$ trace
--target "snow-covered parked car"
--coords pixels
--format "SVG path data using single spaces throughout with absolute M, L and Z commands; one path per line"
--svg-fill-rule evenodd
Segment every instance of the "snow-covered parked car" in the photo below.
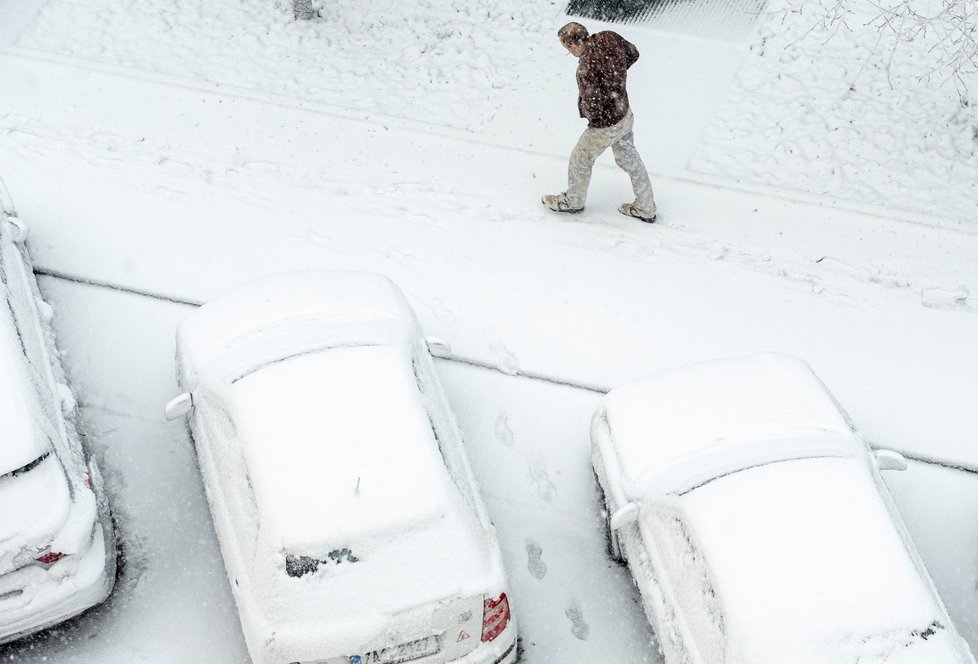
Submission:
M 603 399 L 591 421 L 592 462 L 606 502 L 612 556 L 628 564 L 668 664 L 953 664 L 974 663 L 973 657 L 955 629 L 881 479 L 879 470 L 906 468 L 906 459 L 892 451 L 872 451 L 853 430 L 848 417 L 806 363 L 788 355 L 765 354 L 708 362 L 674 370 L 616 388 Z
M 6 191 L 0 181 L 0 397 L 0 643 L 20 638 L 76 615 L 105 600 L 115 581 L 116 557 L 111 519 L 96 461 L 79 429 L 76 403 L 66 381 L 50 323 L 52 310 L 41 298 L 25 243 L 28 228 L 16 217 Z
M 393 283 L 379 275 L 351 272 L 305 271 L 269 277 L 243 286 L 207 304 L 179 323 L 177 334 L 177 375 L 184 393 L 165 407 L 168 419 L 188 414 L 201 472 L 248 649 L 255 663 L 315 662 L 324 664 L 411 663 L 497 664 L 516 660 L 516 635 L 498 543 L 474 481 L 459 430 L 436 373 L 426 340 L 406 299 Z

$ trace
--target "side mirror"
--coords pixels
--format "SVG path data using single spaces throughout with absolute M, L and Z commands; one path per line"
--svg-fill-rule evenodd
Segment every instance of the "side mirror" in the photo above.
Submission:
M 892 470 L 903 471 L 908 468 L 908 461 L 903 455 L 895 451 L 889 450 L 882 449 L 874 451 L 879 470 Z
M 639 506 L 633 502 L 629 502 L 624 505 L 615 512 L 610 518 L 609 525 L 611 530 L 615 531 L 636 521 L 639 515 Z
M 176 397 L 166 404 L 164 408 L 164 416 L 166 420 L 170 421 L 186 415 L 192 409 L 193 405 L 192 394 L 185 392 Z
M 451 357 L 451 346 L 446 340 L 436 337 L 426 337 L 425 341 L 428 351 L 432 356 L 440 358 L 447 358 Z
M 17 217 L 12 215 L 5 215 L 3 218 L 3 223 L 8 224 L 11 229 L 12 238 L 15 242 L 22 243 L 28 238 L 28 227 L 26 223 L 22 221 Z

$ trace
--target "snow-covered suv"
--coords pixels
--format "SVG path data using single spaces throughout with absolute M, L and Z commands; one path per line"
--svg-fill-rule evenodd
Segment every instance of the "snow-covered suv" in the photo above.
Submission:
M 77 405 L 68 387 L 50 326 L 51 308 L 40 297 L 25 244 L 26 226 L 16 218 L 5 189 L 0 181 L 0 516 L 0 643 L 16 639 L 62 621 L 105 600 L 115 581 L 115 550 L 109 510 L 96 463 L 77 427 Z
M 906 460 L 895 452 L 872 451 L 853 430 L 846 415 L 811 369 L 802 361 L 785 355 L 765 354 L 703 363 L 667 372 L 613 389 L 599 406 L 592 421 L 593 464 L 607 503 L 613 557 L 627 561 L 668 664 L 822 664 L 826 663 L 975 664 L 950 619 L 880 477 L 880 470 L 906 468 Z
M 315 662 L 323 664 L 414 663 L 502 664 L 516 661 L 516 635 L 498 543 L 474 481 L 460 435 L 415 315 L 400 291 L 386 277 L 364 273 L 309 271 L 280 275 L 253 282 L 207 304 L 180 323 L 177 333 L 177 379 L 185 391 L 164 409 L 169 420 L 187 413 L 210 506 L 249 652 L 257 664 Z

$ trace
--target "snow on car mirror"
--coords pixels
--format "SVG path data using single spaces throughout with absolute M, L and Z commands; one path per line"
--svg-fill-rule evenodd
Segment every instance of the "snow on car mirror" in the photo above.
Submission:
M 609 524 L 612 531 L 617 530 L 634 522 L 638 519 L 639 513 L 639 507 L 636 503 L 630 502 L 624 505 L 620 508 L 611 516 Z
M 426 337 L 425 340 L 426 345 L 429 352 L 432 356 L 440 358 L 447 358 L 451 356 L 451 346 L 446 340 L 436 337 Z
M 908 461 L 904 456 L 896 451 L 882 449 L 875 451 L 875 456 L 880 470 L 895 470 L 902 471 L 908 469 Z
M 176 397 L 166 404 L 164 408 L 164 416 L 166 420 L 173 420 L 185 415 L 191 410 L 193 403 L 191 394 L 185 392 Z
M 28 233 L 28 225 L 17 217 L 10 215 L 5 215 L 2 221 L 10 227 L 12 239 L 16 242 L 23 242 L 27 239 Z

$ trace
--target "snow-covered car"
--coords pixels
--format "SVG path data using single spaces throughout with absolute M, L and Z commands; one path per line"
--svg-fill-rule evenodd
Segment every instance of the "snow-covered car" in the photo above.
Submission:
M 950 619 L 882 481 L 879 470 L 906 468 L 906 460 L 894 451 L 872 451 L 852 427 L 846 414 L 806 363 L 788 355 L 764 354 L 713 361 L 673 370 L 611 390 L 596 410 L 591 429 L 593 466 L 605 498 L 612 557 L 627 562 L 668 664 L 870 664 L 961 664 L 975 661 Z
M 102 487 L 102 479 L 89 446 L 79 430 L 76 402 L 67 384 L 51 325 L 52 311 L 40 296 L 25 243 L 28 228 L 16 217 L 4 186 L 0 181 L 0 397 L 0 633 L 0 643 L 14 640 L 68 619 L 105 600 L 115 582 L 116 556 L 110 512 Z
M 312 662 L 327 664 L 417 663 L 497 664 L 516 661 L 516 633 L 497 538 L 477 489 L 458 428 L 437 375 L 429 349 L 444 352 L 443 342 L 424 338 L 412 309 L 396 285 L 380 275 L 352 272 L 306 271 L 273 276 L 245 285 L 201 307 L 181 322 L 177 331 L 177 374 L 183 393 L 164 408 L 169 420 L 187 413 L 206 491 L 249 653 L 260 664 Z

